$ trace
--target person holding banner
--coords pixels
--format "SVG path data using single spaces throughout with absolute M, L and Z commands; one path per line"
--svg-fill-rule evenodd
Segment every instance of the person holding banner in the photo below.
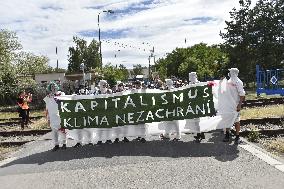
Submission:
M 234 143 L 236 144 L 240 144 L 241 142 L 240 137 L 239 139 L 240 123 L 240 112 L 242 103 L 245 99 L 245 91 L 243 87 L 243 83 L 238 77 L 239 70 L 236 68 L 230 68 L 229 70 L 229 74 L 228 74 L 230 78 L 227 83 L 228 90 L 230 93 L 231 98 L 229 99 L 231 102 L 231 104 L 234 109 L 233 111 L 237 111 L 237 115 L 235 120 L 234 123 L 236 131 L 236 135 Z M 229 132 L 230 128 L 227 128 L 226 131 L 225 137 L 223 140 L 223 142 L 229 142 L 230 138 L 230 134 Z
M 146 141 L 145 137 L 146 135 L 146 125 L 144 124 L 139 124 L 135 126 L 134 127 L 138 130 L 140 130 L 140 133 L 143 133 L 143 137 L 142 135 L 138 136 L 135 140 L 134 138 L 135 141 L 139 141 L 143 143 L 147 142 Z M 138 92 L 142 90 L 146 90 L 147 89 L 142 89 L 141 86 L 142 85 L 140 81 L 138 80 L 137 80 L 132 84 L 134 85 L 132 89 L 132 92 Z
M 181 132 L 179 127 L 179 123 L 178 120 L 175 120 L 171 121 L 164 121 L 162 124 L 164 128 L 164 133 L 160 135 L 160 137 L 163 141 L 164 140 L 170 139 L 170 135 L 174 134 L 175 135 L 175 139 L 174 137 L 173 141 L 179 141 L 181 138 Z M 170 91 L 174 89 L 173 83 L 172 79 L 165 79 L 166 85 L 165 91 L 166 90 Z
M 110 136 L 110 134 L 112 129 L 104 128 L 96 128 L 96 134 L 99 139 L 99 142 L 98 140 L 97 145 L 101 145 L 102 143 L 101 137 L 102 138 L 104 137 L 109 138 Z M 100 80 L 98 86 L 99 84 L 99 89 L 96 94 L 98 95 L 105 94 L 112 94 L 112 91 L 108 88 L 108 84 L 106 80 Z M 112 142 L 111 140 L 107 139 L 105 143 L 107 144 L 111 144 Z
M 117 82 L 115 93 L 120 92 L 121 92 L 125 91 L 124 84 L 125 83 L 123 83 L 119 81 L 120 82 Z M 127 137 L 123 137 L 125 138 L 121 141 L 125 142 L 129 142 L 129 139 Z M 119 138 L 116 138 L 114 142 L 114 143 L 118 143 L 119 142 Z M 118 133 L 120 130 L 120 126 L 118 129 Z
M 50 82 L 48 86 L 47 87 L 47 91 L 50 93 L 43 99 L 46 104 L 46 118 L 48 122 L 48 126 L 51 127 L 52 136 L 54 144 L 54 149 L 53 147 L 52 151 L 56 151 L 60 149 L 59 144 L 59 135 L 61 135 L 62 139 L 62 149 L 66 149 L 66 134 L 65 129 L 62 129 L 60 125 L 61 120 L 60 119 L 58 108 L 58 105 L 56 100 L 56 96 L 63 94 L 62 92 L 58 91 L 59 89 L 58 85 L 54 82 Z
M 86 143 L 90 146 L 92 146 L 93 145 L 92 140 L 92 131 L 90 131 L 90 130 L 86 128 L 87 129 L 76 129 L 75 132 L 77 136 L 75 140 L 76 140 L 76 144 L 73 146 L 74 148 L 81 147 L 83 143 L 83 135 L 85 132 L 86 139 L 87 139 Z M 89 94 L 88 90 L 84 88 L 84 85 L 81 85 L 79 91 L 78 90 L 78 95 L 87 95 Z
M 193 121 L 195 121 L 195 125 L 194 123 L 195 128 L 192 128 L 193 131 L 197 132 L 196 136 L 193 137 L 195 138 L 197 142 L 201 142 L 202 139 L 205 139 L 205 135 L 204 132 L 200 132 L 199 120 L 201 119 L 197 118 Z M 190 72 L 189 75 L 189 84 L 194 84 L 199 83 L 196 72 Z

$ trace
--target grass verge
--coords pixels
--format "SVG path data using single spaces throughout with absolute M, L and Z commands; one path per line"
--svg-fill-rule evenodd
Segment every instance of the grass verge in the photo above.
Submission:
M 250 119 L 259 118 L 276 117 L 284 117 L 284 104 L 279 104 L 281 105 L 272 105 L 263 107 L 245 108 L 241 110 L 241 119 Z
M 258 97 L 255 90 L 249 90 L 247 91 L 246 92 L 246 100 L 251 100 L 264 99 L 277 98 L 281 98 L 281 96 L 279 95 L 272 95 L 260 94 Z
M 17 146 L 13 146 L 5 147 L 0 146 L 0 161 L 1 161 L 7 158 L 7 157 L 10 153 L 15 151 L 19 149 L 21 147 Z
M 15 118 L 19 118 L 19 113 L 17 112 L 1 112 L 0 115 L 0 119 L 4 119 Z M 45 111 L 43 110 L 34 110 L 30 111 L 30 117 L 40 116 L 44 116 L 45 115 Z
M 34 121 L 33 122 L 33 123 L 28 125 L 28 129 L 25 125 L 25 129 L 23 130 L 36 130 L 49 129 L 51 128 L 47 126 L 47 122 L 45 118 L 41 118 L 41 119 Z M 21 129 L 20 125 L 15 125 L 17 126 L 2 126 L 0 127 L 0 131 L 20 131 Z
M 261 139 L 259 140 L 259 144 L 263 146 L 266 150 L 274 154 L 283 158 L 284 158 L 284 138 L 282 137 L 278 138 Z

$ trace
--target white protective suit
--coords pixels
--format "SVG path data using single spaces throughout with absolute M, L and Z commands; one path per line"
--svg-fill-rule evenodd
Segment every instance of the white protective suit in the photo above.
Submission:
M 115 128 L 96 128 L 91 130 L 95 131 L 94 132 L 94 137 L 95 141 L 100 141 L 115 140 L 113 139 L 117 138 L 115 133 Z M 99 90 L 97 91 L 97 95 L 105 96 L 107 94 L 112 94 L 112 91 L 109 89 L 107 87 L 108 84 L 106 80 L 100 80 L 99 84 Z
M 127 136 L 137 137 L 144 138 L 145 138 L 148 132 L 147 133 L 147 129 L 146 124 L 139 124 L 135 125 L 130 125 L 126 126 L 126 130 L 124 129 L 122 130 L 127 131 Z M 132 87 L 131 93 L 146 93 L 146 89 L 141 88 L 142 83 L 140 86 L 138 86 L 136 85 L 133 89 Z
M 185 122 L 184 130 L 187 132 L 196 133 L 200 133 L 200 118 L 196 118 L 192 119 L 186 119 Z M 189 85 L 193 85 L 199 83 L 199 81 L 198 81 L 196 72 L 190 72 L 189 75 Z
M 64 95 L 63 92 L 57 91 L 55 90 L 57 89 L 54 89 L 50 92 L 52 93 L 48 95 L 43 99 L 46 104 L 46 109 L 48 112 L 48 120 L 50 121 L 50 125 L 52 132 L 52 138 L 55 146 L 58 145 L 59 145 L 59 137 L 61 138 L 62 142 L 62 144 L 66 144 L 66 134 L 59 130 L 61 128 L 60 124 L 61 122 L 59 114 L 58 105 L 56 101 L 56 95 Z
M 163 137 L 168 138 L 170 138 L 172 134 L 176 140 L 181 138 L 181 132 L 179 126 L 179 122 L 178 120 L 174 120 L 172 121 L 164 121 L 160 123 L 158 123 L 158 126 L 159 130 L 163 131 L 162 133 Z M 171 79 L 165 79 L 167 90 L 165 91 L 172 91 L 174 89 L 173 82 Z
M 236 68 L 232 68 L 230 69 L 229 70 L 229 74 L 230 78 L 227 83 L 226 90 L 227 88 L 227 93 L 226 100 L 230 103 L 220 102 L 219 101 L 218 108 L 220 109 L 219 112 L 220 113 L 222 114 L 222 112 L 236 112 L 236 110 L 240 100 L 240 96 L 245 96 L 245 92 L 243 87 L 243 83 L 238 77 L 239 70 Z M 239 112 L 237 112 L 237 116 L 235 122 L 239 122 L 240 121 L 240 117 Z

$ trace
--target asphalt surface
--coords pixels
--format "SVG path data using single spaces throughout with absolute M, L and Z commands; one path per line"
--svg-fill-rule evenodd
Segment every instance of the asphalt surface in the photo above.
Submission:
M 0 167 L 0 189 L 13 188 L 29 189 L 36 188 L 66 188 L 70 189 L 75 188 L 203 188 L 207 189 L 216 188 L 251 188 L 256 189 L 263 188 L 284 189 L 284 173 L 267 164 L 243 149 L 231 143 L 221 143 L 223 135 L 219 132 L 206 133 L 206 139 L 201 144 L 193 142 L 193 135 L 184 135 L 181 142 L 165 141 L 161 141 L 156 137 L 150 137 L 146 143 L 136 142 L 113 144 L 104 144 L 100 146 L 84 146 L 80 148 L 71 148 L 75 143 L 70 139 L 67 150 L 62 150 L 55 152 L 51 152 L 52 145 L 52 141 L 48 140 L 36 141 L 25 145 L 24 148 L 17 152 L 13 155 L 16 159 Z

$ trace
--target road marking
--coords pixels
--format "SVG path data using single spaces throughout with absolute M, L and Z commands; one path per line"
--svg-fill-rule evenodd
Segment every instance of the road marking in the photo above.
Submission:
M 17 159 L 16 157 L 13 157 L 5 159 L 0 162 L 0 167 L 5 165 Z
M 249 144 L 239 145 L 239 147 L 240 147 L 254 155 L 270 165 L 274 167 L 279 170 L 279 171 L 284 172 L 284 164 L 281 162 L 273 158 L 267 154 L 259 150 L 253 146 L 248 143 Z

